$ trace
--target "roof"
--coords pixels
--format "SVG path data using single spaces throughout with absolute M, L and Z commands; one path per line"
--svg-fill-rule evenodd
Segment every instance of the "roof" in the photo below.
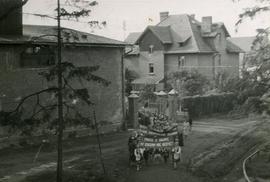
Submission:
M 139 55 L 140 53 L 139 46 L 137 45 L 135 45 L 131 47 L 126 47 L 125 50 L 125 54 L 130 55 Z
M 167 52 L 168 53 L 211 53 L 216 51 L 213 49 L 204 41 L 200 31 L 199 22 L 192 17 L 186 14 L 181 14 L 183 15 L 171 15 L 167 18 L 156 25 L 159 26 L 168 26 L 176 33 L 172 35 L 173 39 L 174 40 L 179 38 L 180 37 L 184 40 L 188 40 L 185 46 L 180 47 L 178 43 L 179 42 L 173 42 L 173 44 Z
M 249 37 L 233 37 L 229 38 L 230 41 L 239 47 L 244 51 L 247 52 L 251 51 L 251 49 L 253 42 L 254 41 L 256 37 L 255 36 L 251 36 Z
M 57 41 L 57 27 L 55 26 L 32 25 L 31 25 L 23 25 L 23 35 L 21 36 L 5 36 L 1 35 L 0 38 L 0 44 L 20 44 L 28 42 L 37 43 L 49 44 L 50 43 L 56 43 Z M 116 40 L 96 35 L 62 27 L 62 32 L 63 42 L 67 44 L 91 45 L 101 45 L 120 46 L 122 47 L 126 45 L 126 43 Z
M 143 32 L 133 32 L 129 34 L 127 38 L 126 38 L 124 42 L 132 44 L 136 44 L 135 43 L 141 34 Z
M 226 50 L 230 53 L 237 53 L 246 52 L 240 48 L 229 40 L 225 40 L 227 41 L 226 46 Z
M 173 40 L 172 40 L 170 27 L 164 27 L 152 26 L 148 26 L 144 31 L 143 33 L 140 34 L 135 43 L 136 44 L 142 39 L 144 34 L 145 34 L 145 32 L 150 31 L 164 44 L 171 44 Z
M 149 29 L 152 30 L 153 33 L 158 37 L 161 42 L 165 44 L 168 43 L 172 43 L 171 31 L 169 26 L 167 27 L 150 26 L 149 26 Z
M 132 80 L 132 84 L 157 84 L 163 80 L 164 79 L 159 77 L 152 75 L 154 76 L 149 75 L 151 76 L 147 76 L 136 79 L 133 81 Z
M 159 23 L 155 26 L 148 26 L 142 33 L 136 32 L 136 34 L 131 34 L 134 41 L 137 37 L 137 41 L 134 43 L 139 43 L 146 31 L 152 31 L 155 36 L 163 43 L 171 44 L 170 46 L 166 46 L 164 53 L 165 54 L 191 53 L 213 53 L 217 52 L 216 48 L 211 44 L 211 38 L 216 37 L 222 29 L 224 32 L 226 37 L 230 36 L 223 22 L 218 22 L 212 23 L 211 32 L 206 34 L 202 34 L 201 29 L 201 22 L 198 21 L 191 16 L 187 14 L 182 14 L 180 15 L 171 15 Z M 238 52 L 243 52 L 243 50 L 236 45 L 231 42 L 229 42 L 227 46 L 227 50 L 234 53 Z M 181 47 L 179 43 L 184 43 Z
M 230 37 L 230 35 L 223 22 L 215 22 L 217 23 L 213 23 L 211 28 L 211 32 L 209 33 L 203 33 L 202 36 L 205 37 L 214 37 L 218 35 L 218 33 L 219 29 L 223 29 L 225 33 L 226 38 L 227 37 Z M 200 25 L 201 27 L 201 23 L 197 23 Z

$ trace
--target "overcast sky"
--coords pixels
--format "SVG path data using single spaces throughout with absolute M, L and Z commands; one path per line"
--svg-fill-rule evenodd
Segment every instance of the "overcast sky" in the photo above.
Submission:
M 256 5 L 255 0 L 240 0 L 240 2 L 234 2 L 231 0 L 97 0 L 99 4 L 93 8 L 90 19 L 93 20 L 106 21 L 107 25 L 105 28 L 101 29 L 90 30 L 86 24 L 73 22 L 63 22 L 63 26 L 87 32 L 90 32 L 112 38 L 122 40 L 131 32 L 140 32 L 144 30 L 147 25 L 156 25 L 159 21 L 159 12 L 167 11 L 171 14 L 195 14 L 196 19 L 200 21 L 202 16 L 213 16 L 213 22 L 224 22 L 228 30 L 232 37 L 239 36 L 251 36 L 255 35 L 255 30 L 258 28 L 264 28 L 270 26 L 270 12 L 261 14 L 251 21 L 247 20 L 239 26 L 237 33 L 235 30 L 235 23 L 237 22 L 238 14 L 242 12 L 244 8 L 250 7 Z M 28 4 L 24 6 L 24 13 L 51 13 L 54 8 L 55 10 L 56 0 L 29 0 Z M 51 25 L 55 24 L 55 21 L 24 14 L 24 24 L 32 24 Z M 153 21 L 149 21 L 150 17 Z

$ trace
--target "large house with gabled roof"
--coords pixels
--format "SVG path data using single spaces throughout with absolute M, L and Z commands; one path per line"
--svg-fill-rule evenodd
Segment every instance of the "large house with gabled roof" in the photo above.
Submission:
M 164 89 L 164 84 L 172 72 L 195 69 L 207 77 L 210 81 L 214 81 L 220 73 L 226 72 L 230 77 L 237 77 L 239 74 L 239 53 L 243 51 L 229 40 L 230 35 L 223 23 L 212 23 L 212 16 L 203 17 L 201 22 L 195 19 L 194 15 L 183 14 L 179 15 L 171 15 L 167 12 L 160 12 L 160 22 L 154 26 L 147 26 L 143 32 L 132 33 L 124 40 L 130 44 L 134 44 L 133 48 L 128 50 L 128 54 L 125 58 L 125 67 L 138 73 L 140 77 L 133 81 L 134 88 L 135 90 L 139 89 L 145 85 L 150 84 L 155 85 L 157 90 Z

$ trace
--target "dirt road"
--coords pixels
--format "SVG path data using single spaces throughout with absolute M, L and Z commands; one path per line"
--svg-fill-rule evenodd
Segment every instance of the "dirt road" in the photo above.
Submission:
M 150 166 L 144 166 L 142 170 L 138 172 L 133 167 L 129 167 L 128 160 L 127 139 L 129 134 L 125 132 L 102 136 L 102 141 L 103 155 L 107 172 L 112 175 L 120 181 L 137 182 L 153 182 L 161 182 L 168 181 L 173 182 L 186 181 L 193 182 L 207 181 L 207 178 L 194 176 L 188 169 L 193 159 L 210 150 L 215 146 L 223 144 L 238 133 L 253 127 L 261 121 L 249 119 L 232 120 L 224 118 L 208 118 L 197 121 L 195 120 L 192 131 L 185 142 L 185 145 L 183 149 L 183 160 L 177 170 L 173 170 L 170 164 L 157 163 L 153 162 L 148 165 Z M 56 153 L 56 147 L 52 145 L 44 147 L 41 152 L 36 162 L 33 162 L 34 157 L 38 149 L 37 147 L 20 149 L 6 149 L 0 151 L 0 181 L 4 181 L 14 182 L 19 181 L 26 176 L 34 174 L 38 172 L 55 169 Z M 87 169 L 102 172 L 99 163 L 98 149 L 95 136 L 69 140 L 64 142 L 64 152 L 65 168 L 73 169 Z

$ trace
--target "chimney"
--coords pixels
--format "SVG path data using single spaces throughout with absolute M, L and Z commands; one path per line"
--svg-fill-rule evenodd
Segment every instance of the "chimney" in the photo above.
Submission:
M 201 29 L 202 33 L 210 33 L 211 32 L 212 20 L 212 16 L 208 16 L 206 17 L 202 17 L 202 22 Z
M 194 19 L 195 19 L 195 14 L 190 14 L 190 17 Z
M 22 35 L 22 0 L 1 0 L 0 3 L 0 34 L 3 35 Z
M 160 22 L 166 19 L 167 17 L 168 19 L 169 13 L 169 12 L 160 12 Z

